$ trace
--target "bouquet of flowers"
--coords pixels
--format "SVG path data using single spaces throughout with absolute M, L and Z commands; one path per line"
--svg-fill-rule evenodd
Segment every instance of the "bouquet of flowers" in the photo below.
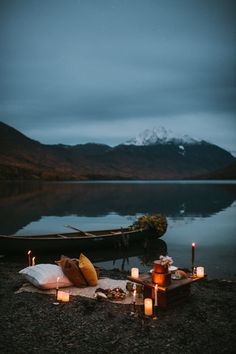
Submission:
M 161 254 L 160 259 L 160 264 L 163 266 L 169 267 L 170 266 L 173 264 L 173 260 L 172 257 L 166 256 L 162 256 Z
M 138 220 L 131 226 L 135 229 L 140 229 L 150 230 L 154 232 L 158 237 L 161 237 L 166 232 L 167 226 L 167 220 L 165 216 L 161 214 L 157 214 L 153 215 L 144 215 L 138 218 Z

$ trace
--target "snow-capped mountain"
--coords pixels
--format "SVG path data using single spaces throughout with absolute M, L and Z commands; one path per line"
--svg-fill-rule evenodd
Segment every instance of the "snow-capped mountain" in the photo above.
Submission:
M 132 144 L 122 144 L 112 147 L 105 145 L 92 143 L 88 144 L 79 144 L 72 146 L 42 144 L 27 137 L 12 127 L 0 122 L 0 179 L 25 180 L 35 179 L 40 180 L 145 180 L 201 179 L 205 178 L 236 179 L 236 160 L 230 153 L 215 145 L 203 141 L 199 142 L 186 136 L 180 137 L 174 137 L 172 133 L 163 128 L 156 129 L 144 132 L 136 142 L 139 146 Z
M 194 139 L 187 135 L 177 135 L 171 130 L 161 126 L 162 127 L 155 127 L 152 129 L 147 129 L 138 135 L 137 137 L 133 138 L 125 143 L 127 145 L 133 145 L 140 146 L 162 144 L 169 144 L 171 143 L 183 145 L 181 144 L 197 144 L 201 143 L 201 141 Z

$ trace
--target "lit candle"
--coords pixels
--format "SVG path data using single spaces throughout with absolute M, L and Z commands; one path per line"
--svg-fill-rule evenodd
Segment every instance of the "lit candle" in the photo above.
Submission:
M 158 284 L 156 284 L 155 287 L 155 300 L 154 305 L 157 306 L 157 299 L 158 301 L 157 296 L 158 288 Z
M 65 302 L 69 302 L 70 297 L 69 293 L 64 292 L 63 300 L 61 301 Z
M 32 266 L 35 266 L 35 258 L 37 257 L 33 257 L 32 260 Z
M 152 316 L 153 312 L 153 303 L 151 298 L 145 298 L 144 301 L 144 314 L 147 316 Z
M 31 250 L 29 250 L 27 254 L 28 254 L 28 266 L 31 266 Z
M 59 283 L 60 277 L 57 277 L 57 281 L 56 288 L 58 291 L 59 287 Z
M 69 294 L 68 292 L 58 291 L 57 296 L 57 300 L 60 301 L 65 302 L 69 302 Z
M 131 271 L 131 277 L 136 278 L 140 277 L 139 276 L 139 269 L 137 268 L 132 268 Z
M 133 287 L 133 302 L 135 305 L 136 301 L 136 295 L 137 291 L 136 288 L 136 284 L 134 284 Z
M 193 271 L 195 260 L 195 247 L 196 247 L 195 243 L 192 243 L 192 269 Z
M 204 267 L 197 267 L 197 277 L 199 278 L 203 278 L 204 276 Z
M 59 287 L 59 283 L 60 277 L 57 277 L 56 284 L 56 292 L 55 297 L 57 302 L 58 300 L 58 294 L 59 290 L 58 292 Z

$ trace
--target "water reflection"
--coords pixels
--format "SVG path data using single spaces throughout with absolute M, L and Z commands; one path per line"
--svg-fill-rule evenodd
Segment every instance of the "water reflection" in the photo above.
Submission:
M 121 270 L 125 270 L 129 269 L 130 265 L 130 259 L 133 257 L 138 257 L 140 263 L 145 269 L 148 267 L 152 267 L 153 259 L 159 259 L 160 255 L 167 255 L 167 245 L 164 240 L 158 239 L 149 239 L 147 238 L 141 242 L 126 247 L 122 246 L 115 247 L 108 250 L 94 251 L 86 251 L 87 255 L 97 264 L 107 262 L 112 262 L 112 266 Z
M 187 267 L 191 266 L 191 242 L 197 242 L 197 253 L 196 258 L 197 264 L 205 266 L 209 277 L 236 277 L 235 261 L 236 195 L 236 182 L 206 183 L 152 183 L 86 183 L 31 183 L 27 182 L 17 183 L 6 183 L 0 182 L 0 233 L 5 234 L 19 233 L 23 234 L 57 232 L 67 232 L 62 225 L 70 224 L 85 230 L 110 228 L 130 225 L 136 216 L 147 213 L 164 213 L 168 220 L 168 229 L 162 240 L 155 240 L 151 242 L 135 244 L 130 247 L 116 247 L 102 251 L 94 251 L 86 250 L 86 254 L 96 263 L 108 269 L 117 268 L 129 270 L 133 266 L 139 267 L 141 271 L 151 269 L 153 260 L 159 258 L 159 254 L 166 254 L 168 244 L 168 254 L 173 257 L 176 266 Z M 60 254 L 49 256 L 50 263 L 59 258 Z M 38 253 L 37 260 L 42 263 L 44 255 Z M 78 257 L 78 252 L 70 255 Z
M 140 271 L 141 270 L 151 269 L 153 264 L 153 259 L 159 259 L 160 255 L 167 255 L 167 243 L 161 239 L 147 237 L 145 238 L 131 243 L 117 242 L 108 248 L 79 249 L 79 248 L 74 249 L 60 250 L 49 252 L 36 251 L 32 247 L 32 251 L 37 263 L 52 263 L 57 260 L 59 260 L 62 254 L 74 258 L 78 258 L 81 252 L 85 254 L 95 264 L 103 268 L 115 268 L 121 270 L 129 270 L 132 261 L 138 259 Z M 25 252 L 21 251 L 16 254 L 6 254 L 2 261 L 10 259 L 19 261 L 26 266 L 28 261 L 27 250 Z
M 108 183 L 104 184 L 100 183 L 34 183 L 25 182 L 19 183 L 6 183 L 0 182 L 0 217 L 1 233 L 15 233 L 20 229 L 32 222 L 46 216 L 64 216 L 73 215 L 91 217 L 100 217 L 115 213 L 122 216 L 134 216 L 138 214 L 162 212 L 168 216 L 176 218 L 185 216 L 189 216 L 207 217 L 227 208 L 233 203 L 236 198 L 236 188 L 234 184 L 184 184 L 178 183 L 158 184 Z

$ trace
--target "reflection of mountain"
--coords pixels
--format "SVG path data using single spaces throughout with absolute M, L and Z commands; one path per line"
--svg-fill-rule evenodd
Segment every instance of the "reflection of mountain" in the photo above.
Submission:
M 159 212 L 164 213 L 167 217 L 186 216 L 200 216 L 205 217 L 218 212 L 230 206 L 236 198 L 236 185 L 230 184 L 143 184 L 85 183 L 1 183 L 0 202 L 0 233 L 14 233 L 21 228 L 33 221 L 39 220 L 43 216 L 64 216 L 68 215 L 89 216 L 102 216 L 114 212 L 120 215 L 135 215 L 138 213 L 154 213 Z

